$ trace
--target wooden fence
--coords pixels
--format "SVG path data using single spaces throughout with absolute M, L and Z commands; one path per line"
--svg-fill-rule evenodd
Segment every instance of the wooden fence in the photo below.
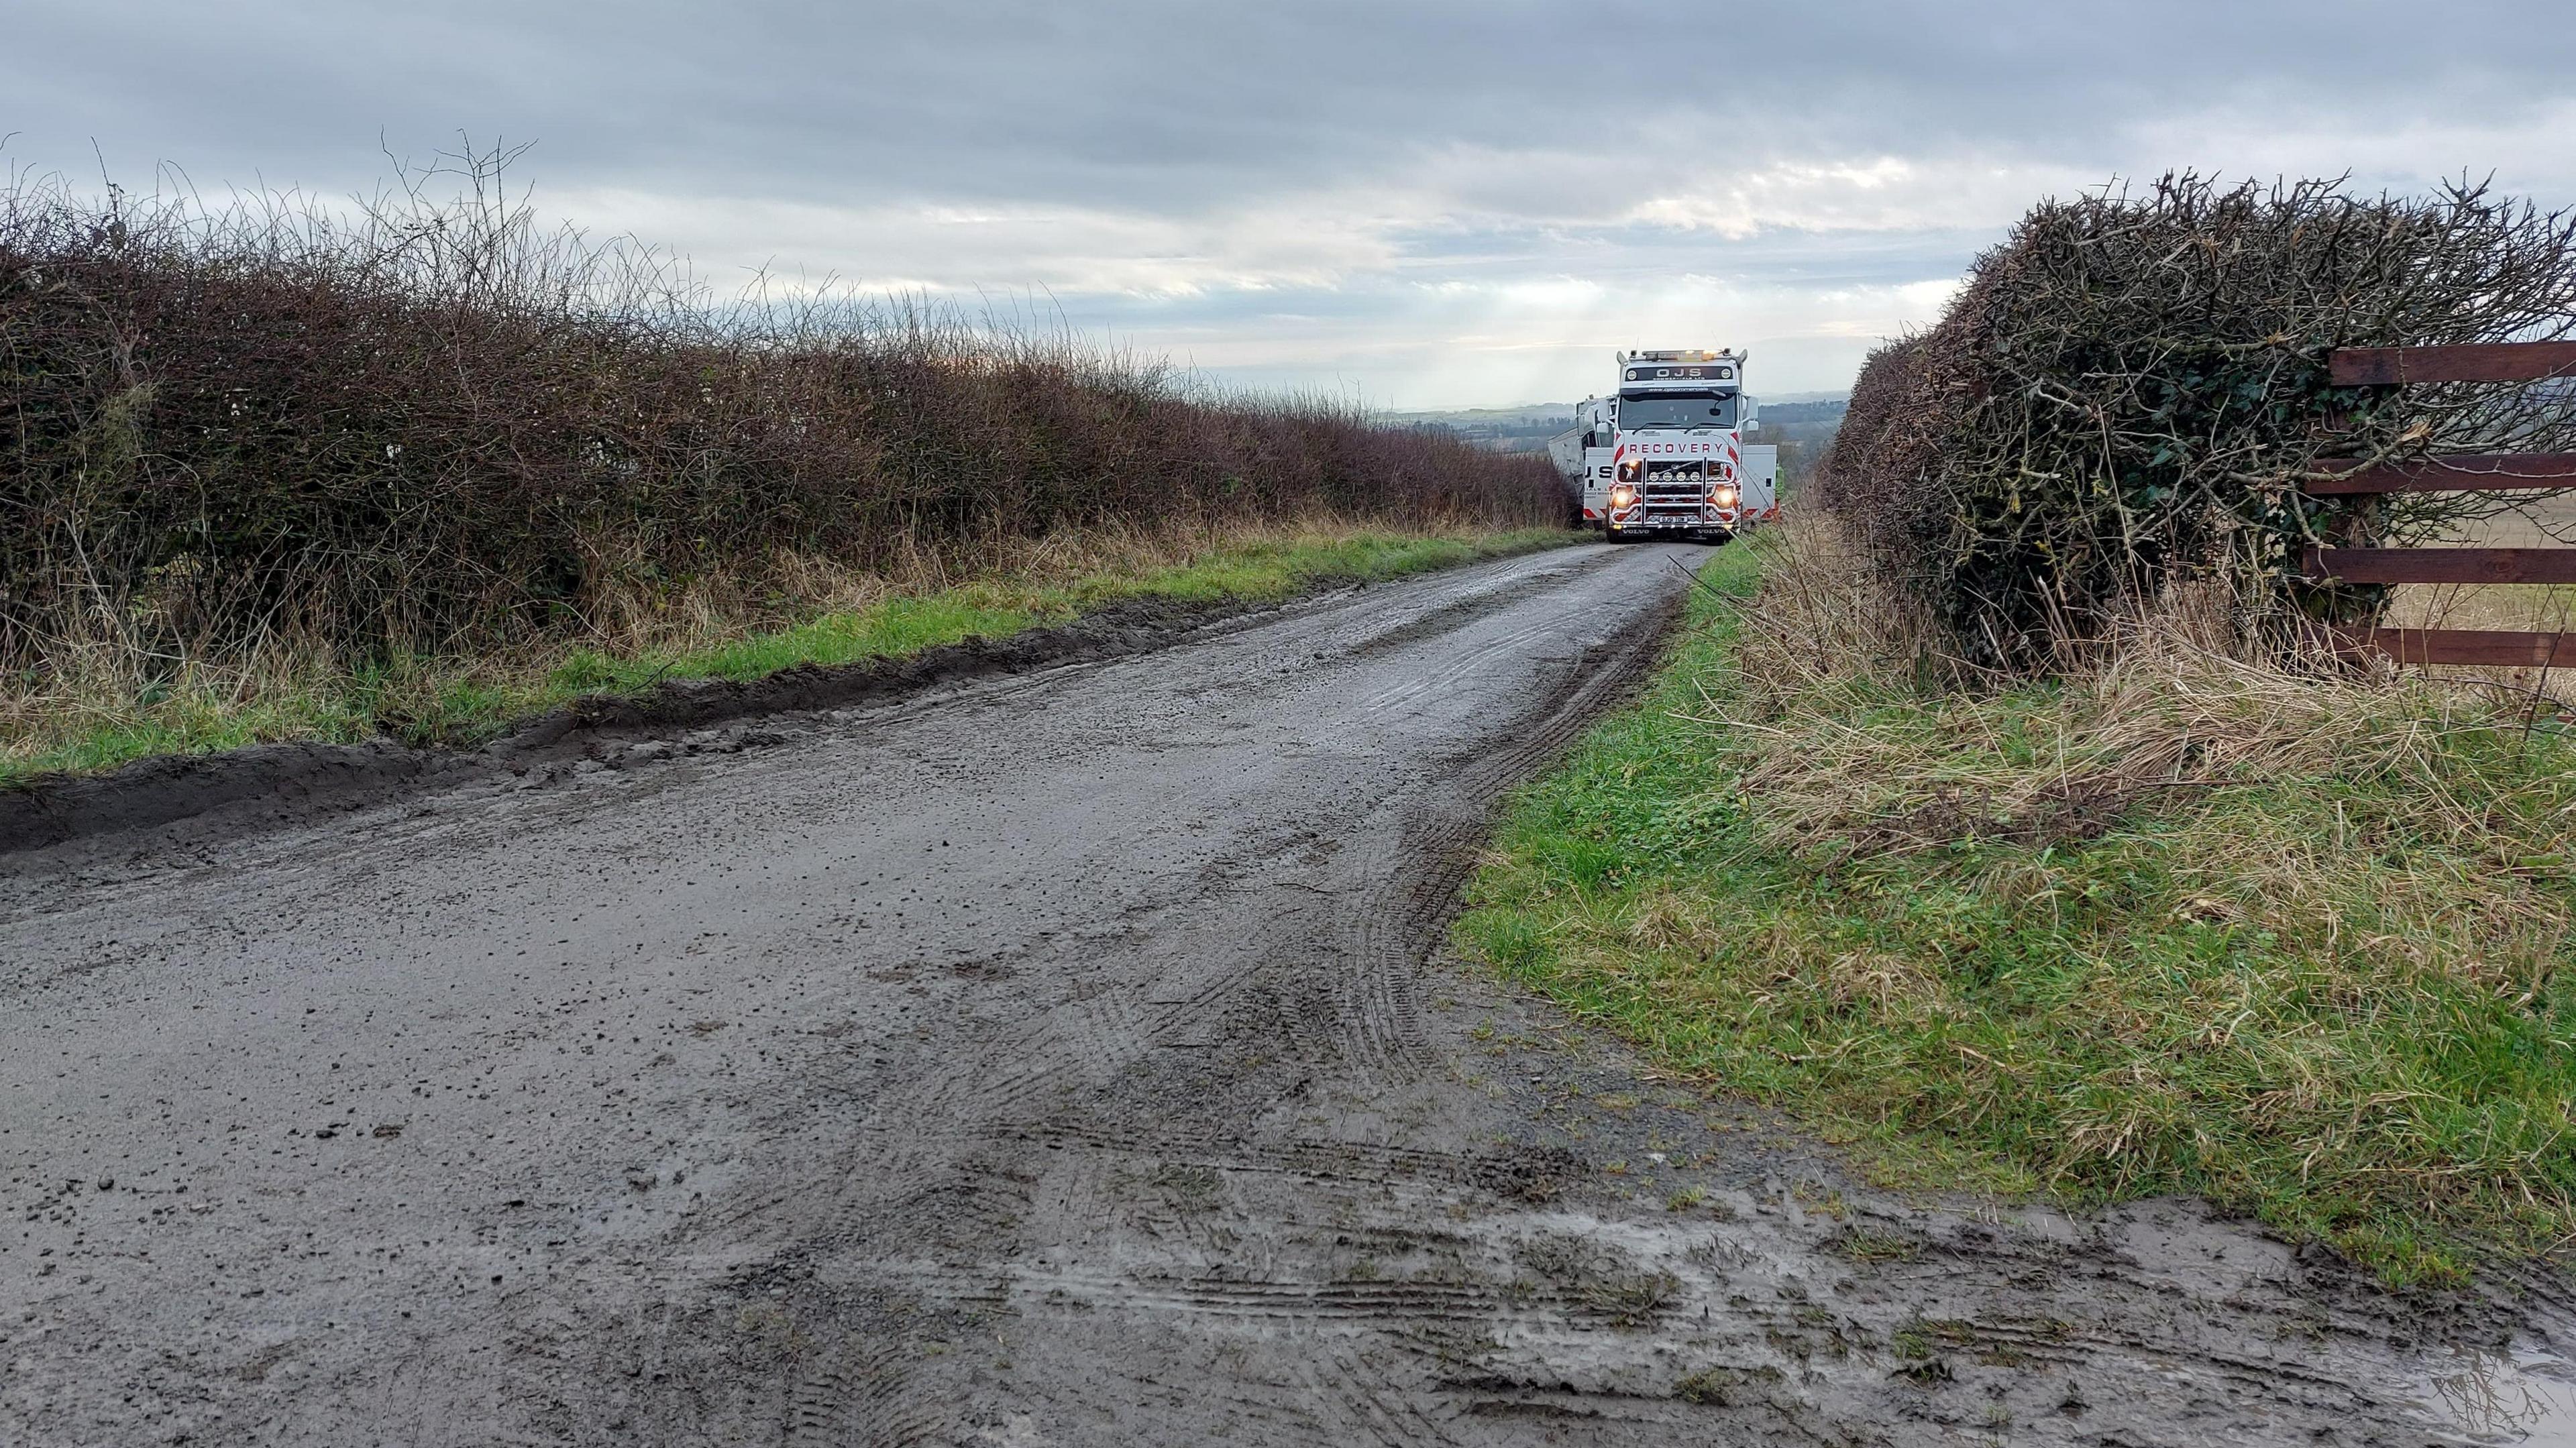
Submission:
M 2370 584 L 2576 584 L 2576 548 L 2436 548 L 2414 549 L 2311 547 L 2303 557 L 2303 574 L 2313 580 Z M 2576 377 L 2576 341 L 2343 349 L 2329 356 L 2331 382 L 2341 387 L 2440 382 L 2514 382 Z M 2302 492 L 2317 496 L 2442 491 L 2502 491 L 2576 487 L 2576 454 L 2478 454 L 2362 466 L 2358 461 L 2325 461 L 2323 470 L 2348 469 L 2303 484 Z M 2373 628 L 2353 641 L 2404 663 L 2531 667 L 2576 665 L 2576 639 L 2562 633 L 2488 630 Z

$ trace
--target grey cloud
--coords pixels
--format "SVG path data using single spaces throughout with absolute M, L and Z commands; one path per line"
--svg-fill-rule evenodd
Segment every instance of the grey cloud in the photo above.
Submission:
M 672 223 L 675 238 L 720 268 L 760 264 L 998 288 L 1094 277 L 1068 311 L 1173 339 L 1345 327 L 1356 356 L 1394 345 L 1387 327 L 1473 323 L 1424 288 L 1580 278 L 1620 293 L 1629 317 L 1682 279 L 1827 295 L 1951 276 L 2041 186 L 2079 185 L 2175 163 L 2257 166 L 2284 131 L 2325 134 L 2296 163 L 2335 165 L 2337 136 L 2378 161 L 2363 183 L 2417 186 L 2464 168 L 2576 193 L 2569 139 L 2538 128 L 2576 113 L 2576 27 L 2563 0 L 1998 0 L 1856 0 L 1788 6 L 1684 0 L 1368 0 L 678 4 L 670 0 L 472 0 L 373 7 L 334 0 L 19 0 L 0 59 L 0 161 L 91 176 L 93 142 L 129 186 L 169 160 L 205 187 L 262 182 L 347 193 L 384 175 L 376 140 L 417 159 L 467 133 L 540 143 L 520 168 L 540 197 L 633 195 L 699 208 Z M 1096 264 L 1124 225 L 1135 245 L 1262 254 L 1211 260 L 1174 285 L 1197 296 L 1131 297 Z M 965 245 L 959 228 L 905 227 L 906 208 L 1014 209 L 1013 222 Z M 1278 262 L 1306 229 L 1342 237 L 1310 265 Z M 1089 219 L 1065 230 L 1069 260 L 1041 257 L 1053 208 Z M 1219 294 L 1269 265 L 1285 288 Z M 1799 170 L 1887 161 L 1897 178 Z M 2493 151 L 2445 139 L 2473 132 L 2512 138 Z M 817 208 L 792 228 L 773 220 L 784 205 Z
M 541 140 L 538 172 L 631 186 L 776 193 L 841 204 L 889 195 L 1169 207 L 1220 204 L 1262 191 L 1396 177 L 1451 146 L 1564 158 L 1687 140 L 1752 158 L 1949 146 L 2077 162 L 2109 132 L 2197 107 L 2233 103 L 2328 112 L 2379 128 L 2430 115 L 2511 115 L 2568 92 L 2576 29 L 2558 3 L 2117 3 L 1702 5 L 1664 0 L 1566 5 L 1430 4 L 950 3 L 936 5 L 473 3 L 361 8 L 329 0 L 241 5 L 44 0 L 18 8 L 4 120 L 50 160 L 99 140 L 121 167 L 174 158 L 238 181 L 252 169 L 352 183 L 373 169 L 376 132 L 415 152 L 463 129 Z

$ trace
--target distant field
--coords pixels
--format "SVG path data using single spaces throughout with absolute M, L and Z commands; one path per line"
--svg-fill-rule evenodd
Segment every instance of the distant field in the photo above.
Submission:
M 1516 407 L 1389 414 L 1384 420 L 1394 425 L 1445 431 L 1478 446 L 1505 453 L 1543 451 L 1552 437 L 1574 425 L 1575 403 L 1548 403 Z M 1848 401 L 1840 397 L 1817 398 L 1810 394 L 1793 394 L 1795 401 L 1762 402 L 1759 413 L 1760 432 L 1747 441 L 1786 445 L 1782 465 L 1789 478 L 1797 475 L 1791 456 L 1803 448 L 1810 455 L 1821 450 L 1839 424 Z
M 2494 546 L 2576 546 L 2576 495 L 2561 495 L 2531 503 L 2523 516 L 2509 516 L 2464 529 L 2461 541 Z
M 2416 585 L 2397 588 L 2393 621 L 2402 626 L 2430 627 L 2555 630 L 2576 624 L 2576 587 L 2533 585 Z M 2532 504 L 2525 516 L 2502 517 L 2461 530 L 2460 543 L 2496 547 L 2576 547 L 2576 496 L 2563 496 Z

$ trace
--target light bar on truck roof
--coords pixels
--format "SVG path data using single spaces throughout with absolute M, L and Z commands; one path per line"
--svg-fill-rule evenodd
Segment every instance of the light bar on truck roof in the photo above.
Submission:
M 1622 375 L 1625 382 L 1674 382 L 1721 383 L 1731 388 L 1740 385 L 1736 366 L 1724 363 L 1711 365 L 1707 364 L 1658 363 L 1650 365 L 1641 360 L 1624 366 Z

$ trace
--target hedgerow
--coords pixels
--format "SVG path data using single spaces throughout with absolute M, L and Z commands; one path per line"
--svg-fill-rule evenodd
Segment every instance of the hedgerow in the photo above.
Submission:
M 2458 451 L 2563 451 L 2576 446 L 2576 391 L 2563 386 L 2334 387 L 2326 359 L 2338 347 L 2550 339 L 2576 333 L 2576 212 L 2546 213 L 2465 185 L 2428 199 L 2354 197 L 2337 181 L 2228 188 L 2182 173 L 2144 191 L 2043 202 L 1978 263 L 1938 324 L 1871 356 L 1814 495 L 1973 663 L 2022 669 L 2048 664 L 2180 578 L 2226 583 L 2248 630 L 2286 640 L 2306 621 L 2370 622 L 2384 605 L 2384 589 L 2311 588 L 2296 577 L 2304 546 L 2417 542 L 2512 500 L 2492 493 L 2310 499 L 2298 489 L 2330 457 L 2376 461 Z
M 206 205 L 189 193 L 85 200 L 60 181 L 20 178 L 0 195 L 0 662 L 30 688 L 102 648 L 173 666 L 294 641 L 355 664 L 379 655 L 451 654 L 558 632 L 722 578 L 754 595 L 777 569 L 816 557 L 858 568 L 1085 528 L 1333 516 L 1506 527 L 1559 520 L 1562 488 L 1542 460 L 1502 458 L 1436 434 L 1374 426 L 1349 406 L 1222 397 L 1168 367 L 965 324 L 925 306 L 871 305 L 772 288 L 720 306 L 667 254 L 542 226 L 501 184 L 506 155 L 484 154 L 345 208 L 262 194 Z

